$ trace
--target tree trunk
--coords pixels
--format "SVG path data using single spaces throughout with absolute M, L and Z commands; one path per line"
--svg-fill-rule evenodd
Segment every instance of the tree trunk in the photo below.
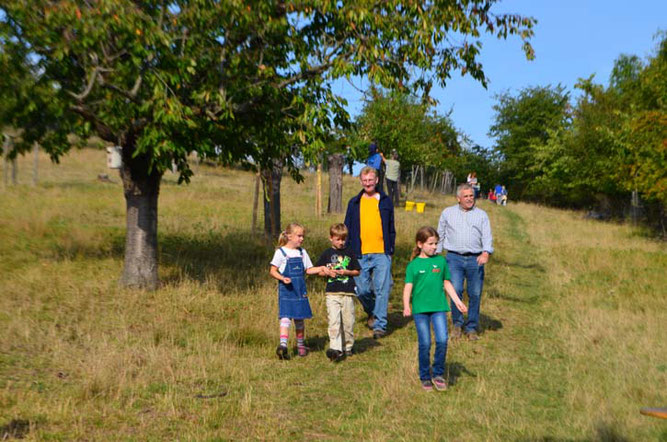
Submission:
M 331 154 L 328 158 L 329 178 L 329 184 L 328 213 L 341 213 L 343 209 L 342 208 L 343 173 L 344 161 L 344 157 L 341 153 Z
M 256 232 L 257 219 L 258 209 L 259 186 L 260 184 L 261 176 L 259 171 L 256 175 L 255 184 L 253 201 L 252 222 L 252 226 L 251 228 L 253 236 Z
M 264 231 L 267 238 L 277 238 L 281 230 L 281 223 L 280 214 L 281 210 L 280 201 L 280 187 L 282 176 L 282 161 L 278 160 L 274 160 L 272 169 L 262 169 L 262 178 L 264 193 Z
M 123 163 L 120 173 L 123 184 L 126 203 L 126 235 L 124 268 L 120 283 L 124 287 L 140 288 L 154 290 L 158 287 L 158 262 L 157 239 L 158 211 L 158 197 L 162 174 L 155 171 L 148 173 L 149 165 L 148 158 L 144 156 L 132 157 L 134 150 L 134 140 L 123 143 L 122 151 Z

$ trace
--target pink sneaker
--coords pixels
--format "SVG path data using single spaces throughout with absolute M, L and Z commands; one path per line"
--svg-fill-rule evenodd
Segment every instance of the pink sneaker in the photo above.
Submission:
M 306 347 L 304 346 L 302 347 L 298 347 L 298 354 L 300 357 L 304 357 L 308 355 L 309 351 L 310 350 Z

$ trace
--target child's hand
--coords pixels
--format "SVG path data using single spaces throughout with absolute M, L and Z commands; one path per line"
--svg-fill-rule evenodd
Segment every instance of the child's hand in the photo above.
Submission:
M 409 306 L 405 306 L 407 307 L 404 307 L 403 315 L 404 317 L 408 317 L 411 316 L 411 307 Z
M 462 313 L 467 313 L 468 310 L 465 304 L 460 301 L 455 303 L 458 310 Z
M 328 267 L 324 267 L 323 269 L 325 275 L 332 278 L 337 276 L 337 275 L 336 271 Z
M 287 277 L 286 277 L 283 279 L 283 283 L 287 285 L 287 284 L 291 284 L 291 278 Z

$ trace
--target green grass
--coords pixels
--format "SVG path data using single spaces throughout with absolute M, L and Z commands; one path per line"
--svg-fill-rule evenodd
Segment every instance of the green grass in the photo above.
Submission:
M 112 184 L 96 181 L 97 174 L 106 173 L 103 151 L 87 150 L 73 153 L 55 167 L 42 157 L 39 186 L 30 187 L 32 158 L 19 161 L 21 185 L 4 189 L 0 199 L 0 436 L 63 440 L 270 439 L 588 440 L 667 440 L 666 422 L 639 415 L 639 407 L 667 405 L 667 299 L 665 295 L 667 260 L 664 243 L 650 241 L 628 226 L 585 221 L 579 214 L 524 204 L 499 207 L 480 202 L 491 218 L 497 250 L 486 269 L 481 341 L 451 343 L 448 353 L 449 390 L 444 393 L 424 393 L 418 385 L 415 327 L 401 316 L 402 280 L 417 228 L 425 224 L 436 225 L 441 209 L 455 202 L 451 197 L 416 195 L 429 203 L 424 214 L 396 211 L 398 234 L 390 312 L 390 336 L 376 343 L 363 325 L 364 315 L 357 306 L 356 355 L 340 364 L 331 364 L 323 354 L 328 342 L 322 280 L 309 278 L 310 300 L 316 317 L 307 322 L 307 341 L 313 352 L 309 357 L 281 363 L 273 354 L 278 338 L 276 284 L 268 277 L 268 263 L 274 249 L 250 231 L 253 176 L 245 172 L 201 166 L 191 186 L 178 186 L 173 175 L 165 176 L 159 201 L 160 289 L 153 293 L 118 288 L 124 241 L 124 202 L 119 178 L 111 173 Z M 327 226 L 342 219 L 342 215 L 315 216 L 314 177 L 309 174 L 300 186 L 285 178 L 283 185 L 283 222 L 299 221 L 308 228 L 305 246 L 314 258 L 327 246 Z M 355 179 L 345 178 L 345 200 L 359 189 Z

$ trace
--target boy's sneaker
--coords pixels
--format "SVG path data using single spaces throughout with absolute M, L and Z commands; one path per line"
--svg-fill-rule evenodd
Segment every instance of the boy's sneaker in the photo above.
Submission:
M 429 379 L 425 379 L 427 380 L 421 380 L 421 384 L 423 389 L 426 391 L 432 391 L 433 389 L 433 384 L 431 380 Z
M 345 350 L 345 355 L 346 357 L 350 357 L 353 356 L 354 352 L 353 349 L 349 349 Z
M 332 349 L 331 348 L 326 351 L 326 356 L 333 362 L 338 362 L 342 360 L 344 356 L 344 353 L 338 350 Z
M 276 354 L 280 360 L 289 360 L 290 356 L 288 350 L 286 346 L 279 345 L 276 350 Z
M 455 326 L 451 335 L 451 338 L 455 340 L 462 338 L 463 332 L 461 327 Z
M 386 331 L 382 330 L 374 330 L 373 335 L 373 339 L 377 340 L 385 337 L 386 335 Z
M 303 357 L 307 356 L 309 354 L 309 350 L 307 347 L 303 346 L 304 347 L 298 347 L 298 356 Z
M 447 383 L 443 377 L 441 376 L 437 376 L 432 379 L 432 383 L 436 390 L 441 391 L 443 391 L 447 389 Z

